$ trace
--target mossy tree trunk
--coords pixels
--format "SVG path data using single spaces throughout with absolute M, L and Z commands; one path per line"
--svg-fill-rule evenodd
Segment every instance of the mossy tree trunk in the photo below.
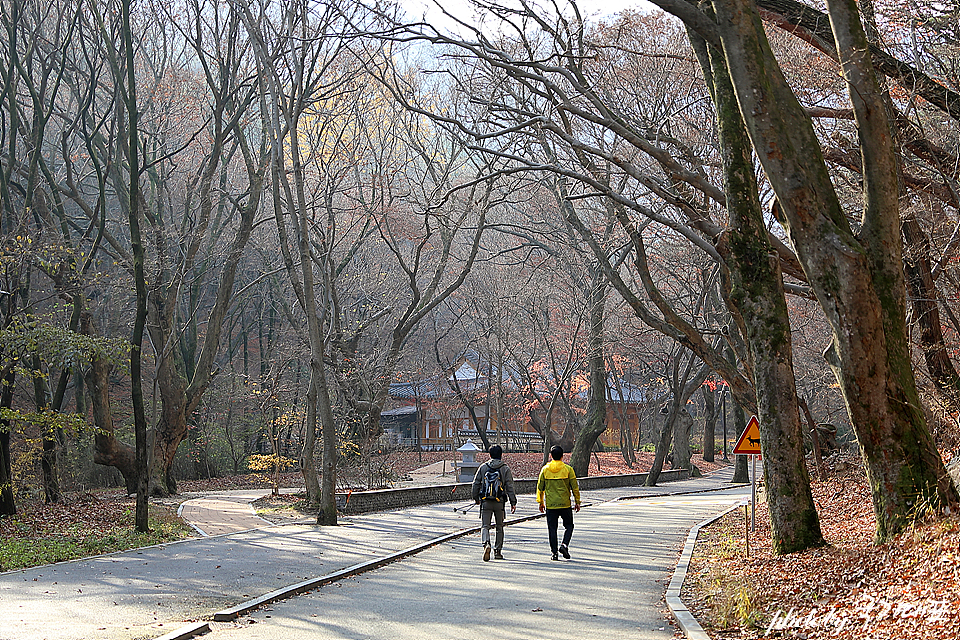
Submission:
M 770 48 L 755 4 L 750 0 L 715 0 L 718 30 L 736 95 L 750 137 L 782 210 L 783 222 L 834 334 L 827 356 L 838 380 L 859 441 L 873 495 L 878 540 L 885 540 L 899 532 L 925 503 L 935 508 L 958 500 L 922 414 L 912 369 L 906 331 L 904 287 L 896 170 L 890 130 L 855 3 L 845 0 L 828 2 L 831 22 L 860 132 L 864 171 L 864 204 L 861 231 L 855 236 L 834 190 L 812 125 L 783 75 Z
M 721 52 L 707 47 L 700 39 L 693 36 L 716 108 L 730 227 L 717 245 L 727 268 L 724 273 L 729 306 L 739 314 L 748 348 L 748 362 L 756 391 L 766 493 L 771 522 L 771 537 L 774 554 L 784 554 L 824 544 L 806 467 L 792 358 L 792 339 L 779 260 L 770 247 L 760 201 L 751 148 Z

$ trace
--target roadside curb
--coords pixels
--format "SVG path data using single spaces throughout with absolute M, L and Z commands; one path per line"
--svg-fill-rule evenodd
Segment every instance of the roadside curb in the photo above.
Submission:
M 155 640 L 187 640 L 210 632 L 209 622 L 205 621 L 194 623 L 154 639 Z
M 685 636 L 691 640 L 712 640 L 683 602 L 680 596 L 681 589 L 687 573 L 697 538 L 701 529 L 715 522 L 729 513 L 744 505 L 746 501 L 742 501 L 717 515 L 696 524 L 689 532 L 675 570 L 665 594 L 666 603 Z

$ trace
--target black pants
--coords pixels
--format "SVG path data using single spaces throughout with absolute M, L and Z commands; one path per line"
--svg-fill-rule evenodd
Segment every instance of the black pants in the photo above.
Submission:
M 553 554 L 558 554 L 558 521 L 562 519 L 564 529 L 564 533 L 562 541 L 562 546 L 568 546 L 571 539 L 574 527 L 572 507 L 559 509 L 545 509 L 550 547 Z

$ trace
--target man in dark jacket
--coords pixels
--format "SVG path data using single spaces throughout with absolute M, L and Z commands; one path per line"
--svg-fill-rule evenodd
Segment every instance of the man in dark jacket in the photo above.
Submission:
M 491 520 L 495 522 L 496 533 L 493 549 L 494 559 L 503 559 L 502 552 L 506 503 L 508 499 L 511 506 L 511 513 L 515 513 L 517 500 L 514 489 L 512 471 L 502 460 L 502 448 L 498 445 L 492 445 L 489 450 L 490 460 L 479 467 L 472 485 L 472 496 L 475 502 L 480 505 L 481 515 L 481 539 L 483 546 L 483 561 L 489 561 L 491 556 L 490 528 Z

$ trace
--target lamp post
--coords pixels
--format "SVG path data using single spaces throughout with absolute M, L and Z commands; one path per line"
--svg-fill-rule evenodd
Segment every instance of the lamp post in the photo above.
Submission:
M 723 430 L 723 458 L 725 462 L 729 460 L 727 453 L 727 430 L 726 407 L 727 388 L 724 386 L 721 396 L 721 410 Z

